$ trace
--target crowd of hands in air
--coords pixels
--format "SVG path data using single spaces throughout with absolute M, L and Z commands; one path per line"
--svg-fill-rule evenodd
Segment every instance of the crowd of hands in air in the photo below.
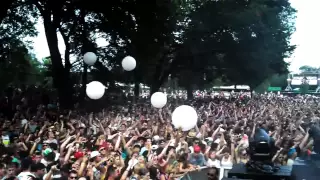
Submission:
M 91 113 L 79 108 L 65 111 L 60 110 L 55 104 L 48 104 L 34 103 L 26 97 L 19 97 L 22 101 L 12 101 L 9 108 L 7 101 L 2 100 L 0 106 L 1 114 L 0 121 L 2 137 L 0 167 L 0 179 L 22 179 L 26 177 L 30 179 L 89 179 L 93 180 L 116 179 L 155 179 L 166 180 L 179 178 L 192 171 L 200 171 L 202 167 L 209 167 L 208 178 L 217 180 L 219 175 L 219 168 L 224 167 L 231 168 L 235 164 L 248 162 L 250 158 L 248 150 L 249 144 L 249 139 L 253 137 L 256 129 L 264 128 L 275 141 L 274 156 L 272 160 L 276 165 L 292 165 L 297 156 L 307 156 L 312 152 L 313 142 L 308 133 L 308 124 L 318 122 L 320 116 L 319 111 L 319 101 L 316 97 L 308 96 L 299 96 L 291 97 L 275 95 L 262 95 L 256 94 L 251 97 L 243 96 L 239 93 L 233 93 L 231 97 L 226 98 L 222 96 L 206 96 L 198 97 L 192 100 L 178 99 L 168 99 L 167 105 L 161 109 L 152 108 L 148 99 L 141 100 L 137 103 L 128 103 L 106 107 L 99 112 Z M 197 126 L 189 131 L 185 132 L 175 128 L 171 123 L 171 112 L 178 106 L 183 104 L 190 105 L 196 109 L 199 118 Z

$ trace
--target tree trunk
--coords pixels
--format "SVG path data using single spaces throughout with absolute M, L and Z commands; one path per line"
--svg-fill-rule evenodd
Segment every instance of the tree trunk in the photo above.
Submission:
M 168 78 L 169 75 L 171 71 L 167 70 L 168 71 L 163 72 L 161 77 L 159 74 L 159 77 L 158 75 L 156 79 L 155 77 L 152 83 L 150 89 L 151 87 L 150 93 L 152 94 L 158 91 L 162 85 Z
M 66 79 L 62 82 L 61 83 L 60 87 L 58 87 L 58 92 L 60 107 L 60 109 L 72 109 L 73 107 L 73 90 L 70 81 L 70 72 L 66 72 L 65 70 L 64 77 L 59 77 Z
M 86 90 L 87 80 L 87 76 L 88 72 L 87 74 L 88 64 L 87 66 L 84 62 L 83 68 L 82 79 L 81 77 L 82 83 L 81 90 L 80 99 L 78 99 L 82 102 L 83 102 L 86 96 Z
M 60 52 L 58 46 L 58 40 L 57 36 L 56 29 L 52 24 L 50 15 L 49 17 L 43 17 L 44 19 L 44 24 L 45 32 L 49 49 L 51 56 L 52 65 L 53 79 L 55 83 L 57 86 L 58 94 L 60 106 L 61 109 L 70 109 L 73 107 L 72 98 L 73 93 L 72 90 L 72 85 L 70 82 L 70 69 L 64 67 L 62 63 L 61 53 Z
M 164 70 L 162 69 L 157 69 L 158 72 L 155 74 L 153 82 L 151 85 L 151 89 L 150 93 L 152 94 L 158 91 L 162 85 L 168 78 L 171 72 L 176 68 L 178 63 L 175 60 L 170 66 L 168 69 L 163 72 L 162 73 L 160 72 Z M 160 68 L 162 67 L 157 67 Z
M 139 97 L 140 92 L 139 94 L 140 91 L 140 83 L 136 81 L 134 87 L 134 95 L 137 100 Z
M 89 48 L 88 46 L 89 42 L 88 38 L 87 25 L 85 20 L 86 12 L 86 11 L 82 9 L 81 12 L 81 23 L 83 27 L 82 30 L 82 39 L 83 43 L 82 52 L 83 56 L 87 51 L 88 53 Z M 80 96 L 80 102 L 83 103 L 86 96 L 86 91 L 87 79 L 88 71 L 87 73 L 88 67 L 88 65 L 84 63 L 83 67 L 82 80 L 82 84 Z
M 193 90 L 191 85 L 190 84 L 187 88 L 187 96 L 188 100 L 189 100 L 193 99 Z
M 151 95 L 159 90 L 161 86 L 160 82 L 153 82 L 150 88 L 150 93 Z

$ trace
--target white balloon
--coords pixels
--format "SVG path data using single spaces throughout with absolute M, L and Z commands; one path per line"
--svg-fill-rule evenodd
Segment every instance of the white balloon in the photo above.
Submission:
M 90 66 L 94 65 L 97 59 L 97 55 L 96 57 L 95 53 L 91 52 L 88 52 L 84 54 L 83 58 L 85 63 Z
M 88 84 L 87 83 L 86 89 L 86 93 L 89 98 L 92 99 L 96 100 L 101 98 L 101 96 L 102 98 L 105 92 L 105 86 L 101 83 L 97 81 L 93 81 Z
M 172 123 L 177 129 L 180 128 L 184 131 L 187 131 L 195 127 L 197 123 L 198 118 L 196 110 L 192 107 L 187 105 L 184 105 L 177 107 L 172 114 Z
M 151 99 L 151 104 L 156 108 L 161 108 L 165 106 L 167 102 L 167 97 L 164 93 L 160 92 L 155 92 L 157 93 L 152 94 Z
M 133 71 L 131 70 L 135 69 L 136 65 L 136 61 L 133 57 L 129 56 L 125 57 L 122 61 L 122 66 L 124 70 L 129 71 Z

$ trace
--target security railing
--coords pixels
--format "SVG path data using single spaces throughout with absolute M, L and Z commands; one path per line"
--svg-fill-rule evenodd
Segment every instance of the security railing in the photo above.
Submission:
M 178 180 L 196 180 L 207 179 L 208 175 L 207 175 L 210 168 L 211 167 L 201 167 L 200 170 L 193 171 L 186 174 L 182 177 L 176 179 Z M 219 170 L 219 180 L 220 180 L 224 177 L 227 177 L 227 172 L 233 168 L 231 167 L 220 167 Z

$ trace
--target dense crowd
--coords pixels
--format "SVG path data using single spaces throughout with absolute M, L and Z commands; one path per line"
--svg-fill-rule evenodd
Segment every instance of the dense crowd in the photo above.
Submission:
M 248 151 L 249 139 L 253 137 L 256 129 L 263 128 L 274 138 L 276 147 L 272 161 L 277 165 L 286 165 L 291 166 L 297 156 L 309 156 L 312 152 L 313 142 L 308 133 L 308 123 L 317 123 L 320 116 L 319 111 L 319 100 L 310 96 L 300 96 L 290 97 L 275 95 L 255 95 L 249 98 L 235 92 L 228 99 L 221 96 L 203 96 L 190 101 L 179 99 L 169 100 L 166 106 L 162 109 L 153 109 L 147 99 L 141 103 L 112 106 L 107 107 L 98 113 L 87 113 L 76 108 L 67 112 L 59 110 L 57 104 L 48 101 L 35 104 L 34 99 L 21 95 L 3 96 L 0 100 L 0 124 L 2 136 L 0 151 L 0 180 L 19 179 L 41 179 L 45 180 L 58 179 L 67 179 L 71 180 L 80 179 L 100 180 L 127 179 L 133 180 L 150 179 L 168 180 L 177 179 L 192 171 L 198 171 L 203 167 L 208 167 L 207 179 L 219 180 L 219 168 L 231 169 L 235 163 L 247 163 L 250 159 Z M 178 106 L 183 104 L 192 105 L 197 111 L 199 119 L 196 128 L 186 132 L 174 128 L 171 123 L 171 112 Z

